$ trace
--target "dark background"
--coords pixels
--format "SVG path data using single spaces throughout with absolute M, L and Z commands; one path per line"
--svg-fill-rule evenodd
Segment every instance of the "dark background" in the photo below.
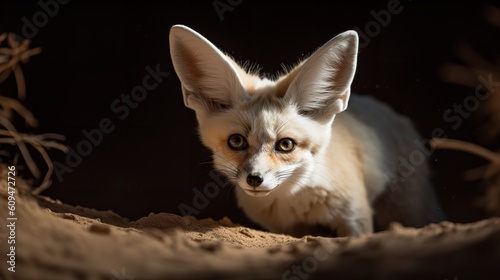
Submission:
M 168 36 L 171 25 L 181 23 L 191 27 L 238 60 L 258 63 L 266 74 L 282 70 L 281 64 L 291 65 L 340 32 L 357 27 L 362 30 L 374 19 L 372 12 L 387 9 L 387 2 L 364 3 L 305 1 L 276 3 L 243 1 L 224 13 L 221 21 L 211 1 L 198 2 L 122 1 L 73 1 L 59 6 L 59 11 L 41 27 L 32 39 L 32 47 L 43 47 L 43 52 L 22 67 L 27 80 L 28 96 L 24 103 L 41 122 L 37 129 L 21 128 L 20 131 L 38 133 L 53 132 L 67 135 L 67 145 L 73 148 L 83 139 L 82 130 L 97 128 L 100 120 L 106 117 L 111 119 L 116 127 L 71 173 L 65 173 L 61 183 L 54 176 L 54 185 L 43 194 L 67 203 L 105 210 L 110 209 L 133 220 L 152 212 L 179 213 L 179 204 L 193 205 L 193 188 L 201 189 L 214 180 L 208 176 L 211 169 L 209 152 L 201 146 L 196 134 L 195 113 L 184 107 L 179 83 L 170 61 Z M 456 45 L 468 41 L 478 52 L 492 59 L 500 48 L 500 31 L 486 22 L 483 15 L 484 3 L 436 3 L 401 0 L 402 12 L 392 16 L 390 23 L 361 50 L 352 91 L 374 96 L 411 118 L 424 137 L 428 139 L 433 128 L 443 128 L 449 137 L 471 141 L 490 148 L 498 148 L 498 141 L 480 139 L 481 123 L 474 117 L 464 120 L 464 124 L 456 131 L 443 119 L 443 112 L 473 93 L 473 89 L 443 82 L 438 73 L 441 65 L 448 62 L 462 63 L 456 54 Z M 436 151 L 430 159 L 435 176 L 436 190 L 450 220 L 461 222 L 473 221 L 487 216 L 476 201 L 484 192 L 484 186 L 477 182 L 465 182 L 461 175 L 464 170 L 486 162 L 475 157 L 452 151 Z M 123 93 L 129 94 L 132 88 L 141 84 L 148 65 L 157 66 L 171 74 L 122 120 L 109 107 Z M 0 32 L 23 34 L 24 17 L 33 23 L 33 16 L 43 8 L 36 2 L 1 0 L 0 5 Z M 237 209 L 232 189 L 227 187 L 197 215 L 217 219 L 227 216 L 237 223 L 250 224 L 241 211 Z M 13 96 L 15 89 L 12 77 L 0 87 L 0 94 Z M 53 160 L 64 163 L 65 155 L 54 150 L 51 154 Z

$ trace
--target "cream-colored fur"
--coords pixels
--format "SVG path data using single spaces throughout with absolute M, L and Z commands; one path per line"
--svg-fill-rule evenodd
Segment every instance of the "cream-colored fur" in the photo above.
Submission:
M 355 74 L 358 43 L 357 32 L 348 31 L 336 36 L 289 72 L 274 80 L 265 79 L 246 71 L 201 35 L 183 25 L 175 25 L 170 32 L 170 47 L 173 64 L 181 82 L 185 105 L 196 112 L 201 140 L 213 153 L 214 166 L 237 186 L 236 193 L 239 204 L 251 219 L 271 231 L 300 235 L 308 233 L 318 224 L 337 231 L 339 236 L 357 235 L 373 232 L 373 217 L 378 228 L 386 228 L 390 222 L 397 221 L 409 226 L 420 226 L 443 219 L 430 183 L 427 164 L 412 166 L 414 172 L 404 177 L 399 174 L 400 164 L 397 159 L 406 157 L 418 148 L 415 144 L 419 137 L 411 123 L 388 107 L 372 98 L 350 95 L 350 86 Z M 282 139 L 291 139 L 294 148 L 290 151 L 282 151 L 279 144 Z M 233 135 L 238 135 L 236 143 L 247 143 L 238 150 L 228 139 Z M 257 175 L 262 180 L 255 185 L 248 178 Z

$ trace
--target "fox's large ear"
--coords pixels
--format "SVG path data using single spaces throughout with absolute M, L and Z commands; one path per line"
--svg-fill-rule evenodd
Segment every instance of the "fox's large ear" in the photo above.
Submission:
M 184 98 L 184 102 L 186 106 L 196 111 L 212 112 L 226 109 L 232 107 L 235 103 L 245 99 L 247 96 L 237 71 L 244 71 L 230 58 L 224 54 L 205 38 L 193 30 L 183 25 L 174 25 L 170 31 L 170 50 L 171 56 L 175 70 L 182 84 L 182 90 Z
M 347 31 L 333 38 L 325 44 L 314 53 L 304 62 L 291 71 L 288 75 L 278 80 L 278 87 L 282 86 L 287 88 L 284 98 L 289 102 L 297 106 L 300 112 L 313 118 L 320 121 L 327 121 L 332 119 L 334 115 L 346 109 L 350 94 L 350 87 L 355 73 L 358 48 L 358 34 L 354 31 Z M 289 85 L 280 85 L 280 83 L 287 84 Z

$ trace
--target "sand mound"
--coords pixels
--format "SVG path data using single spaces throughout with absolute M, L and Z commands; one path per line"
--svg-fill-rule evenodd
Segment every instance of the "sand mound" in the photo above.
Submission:
M 153 214 L 131 222 L 109 211 L 98 211 L 81 207 L 74 207 L 42 197 L 34 199 L 26 195 L 16 194 L 16 224 L 15 272 L 10 272 L 2 261 L 1 279 L 186 279 L 461 279 L 489 279 L 500 272 L 500 218 L 494 218 L 471 224 L 460 225 L 446 222 L 421 229 L 404 228 L 395 224 L 389 231 L 356 238 L 327 238 L 307 236 L 299 239 L 284 235 L 268 233 L 236 225 L 226 218 L 219 221 L 209 220 L 198 220 L 165 213 Z M 10 252 L 5 238 L 1 238 L 1 254 L 4 260 Z M 7 219 L 9 213 L 5 202 L 1 205 L 2 220 Z M 0 187 L 0 198 L 6 202 L 7 194 L 5 187 Z

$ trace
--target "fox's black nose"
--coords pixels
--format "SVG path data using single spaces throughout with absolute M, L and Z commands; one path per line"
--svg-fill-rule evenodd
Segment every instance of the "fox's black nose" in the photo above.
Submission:
M 247 176 L 247 182 L 250 186 L 255 187 L 257 187 L 261 185 L 264 179 L 263 178 L 260 173 L 252 173 Z

